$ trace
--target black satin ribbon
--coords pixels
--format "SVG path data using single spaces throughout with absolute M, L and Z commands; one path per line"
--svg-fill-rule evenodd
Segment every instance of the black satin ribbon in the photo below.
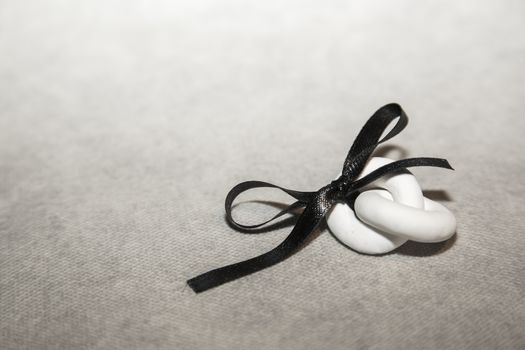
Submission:
M 243 231 L 255 230 L 286 214 L 300 208 L 304 208 L 289 236 L 280 244 L 268 252 L 253 258 L 206 272 L 187 281 L 188 285 L 197 293 L 202 292 L 228 282 L 253 273 L 281 262 L 298 250 L 305 240 L 314 230 L 335 203 L 340 202 L 352 202 L 360 189 L 387 174 L 409 167 L 427 166 L 453 169 L 446 159 L 419 157 L 395 161 L 379 168 L 365 176 L 359 179 L 358 178 L 375 148 L 380 144 L 392 138 L 401 132 L 406 126 L 408 122 L 407 116 L 399 104 L 392 103 L 382 107 L 373 114 L 363 127 L 351 147 L 345 160 L 341 176 L 327 185 L 315 192 L 305 192 L 288 189 L 270 183 L 259 181 L 249 181 L 240 183 L 231 189 L 226 198 L 225 205 L 227 221 L 234 227 Z M 244 225 L 237 222 L 232 218 L 232 205 L 237 196 L 251 188 L 276 188 L 283 191 L 297 200 L 272 218 L 262 223 L 254 225 Z M 381 139 L 381 136 L 392 121 L 399 118 L 393 128 Z

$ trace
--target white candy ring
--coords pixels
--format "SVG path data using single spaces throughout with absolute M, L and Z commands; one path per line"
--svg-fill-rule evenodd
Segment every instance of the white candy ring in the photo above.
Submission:
M 335 205 L 327 216 L 327 224 L 332 233 L 344 244 L 357 251 L 368 254 L 383 254 L 393 250 L 409 240 L 421 242 L 436 242 L 448 239 L 456 232 L 456 221 L 452 213 L 446 208 L 440 204 L 424 197 L 415 177 L 407 171 L 386 176 L 370 185 L 357 198 L 354 204 L 354 211 L 345 203 L 339 203 Z M 360 177 L 364 176 L 378 168 L 393 161 L 387 158 L 373 157 L 366 165 Z M 383 189 L 369 189 L 373 187 Z

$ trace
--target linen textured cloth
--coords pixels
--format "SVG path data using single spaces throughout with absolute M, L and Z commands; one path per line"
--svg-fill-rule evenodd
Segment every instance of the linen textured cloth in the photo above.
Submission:
M 196 1 L 57 1 L 3 0 L 0 7 L 0 349 L 525 349 L 525 136 L 525 3 L 521 1 Z M 232 230 L 224 220 L 224 196 L 239 181 L 257 179 L 300 190 L 314 191 L 336 178 L 347 151 L 364 122 L 379 107 L 390 102 L 400 102 L 411 120 L 406 130 L 378 152 L 393 158 L 432 156 L 447 158 L 456 170 L 413 169 L 426 195 L 445 204 L 458 218 L 457 236 L 442 244 L 407 243 L 393 253 L 378 257 L 358 254 L 338 243 L 323 224 L 306 246 L 283 263 L 196 296 L 185 281 L 202 272 L 259 255 L 280 243 L 292 228 L 289 224 L 269 232 L 249 236 Z M 255 222 L 277 212 L 275 205 L 251 202 L 237 208 L 234 214 L 244 222 Z M 261 191 L 243 199 L 292 200 L 271 191 Z

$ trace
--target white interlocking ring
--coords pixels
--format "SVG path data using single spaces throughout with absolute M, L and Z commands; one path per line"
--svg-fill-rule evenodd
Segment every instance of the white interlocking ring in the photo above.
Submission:
M 332 233 L 344 244 L 357 251 L 368 254 L 382 254 L 392 251 L 407 241 L 412 240 L 420 242 L 439 242 L 449 238 L 456 232 L 456 221 L 454 215 L 446 208 L 440 204 L 424 197 L 416 179 L 409 171 L 386 176 L 370 185 L 358 196 L 354 204 L 354 211 L 345 203 L 339 203 L 334 206 L 327 216 L 327 224 Z M 393 161 L 387 158 L 373 157 L 366 165 L 360 177 L 364 176 L 378 168 Z

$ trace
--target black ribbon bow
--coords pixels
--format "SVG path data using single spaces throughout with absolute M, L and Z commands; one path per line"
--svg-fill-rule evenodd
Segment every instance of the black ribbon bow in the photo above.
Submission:
M 420 166 L 428 166 L 453 169 L 446 159 L 421 157 L 405 159 L 393 162 L 381 167 L 359 179 L 358 178 L 372 153 L 378 145 L 392 138 L 401 132 L 407 126 L 408 118 L 400 105 L 393 103 L 382 107 L 373 114 L 363 127 L 351 147 L 345 160 L 341 176 L 327 185 L 315 192 L 304 192 L 292 190 L 261 181 L 249 181 L 240 183 L 231 189 L 226 198 L 225 202 L 226 216 L 229 223 L 237 229 L 245 231 L 254 230 L 282 216 L 299 208 L 305 207 L 289 236 L 280 244 L 268 252 L 253 258 L 206 272 L 187 281 L 188 285 L 197 293 L 199 293 L 279 263 L 294 253 L 314 230 L 336 202 L 351 202 L 358 195 L 360 189 L 385 175 L 401 169 Z M 267 221 L 256 225 L 241 225 L 233 219 L 231 214 L 233 202 L 238 195 L 250 189 L 263 187 L 278 188 L 298 200 Z M 398 121 L 392 129 L 380 140 L 381 136 L 391 122 L 399 117 Z

